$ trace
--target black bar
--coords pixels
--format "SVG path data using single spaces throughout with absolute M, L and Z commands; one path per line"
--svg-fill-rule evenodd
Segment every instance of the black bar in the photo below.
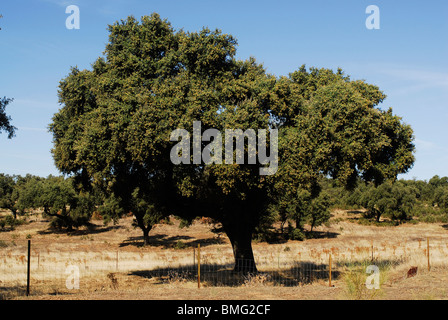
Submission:
M 86 309 L 93 318 L 106 318 L 115 316 L 118 310 L 132 310 L 137 313 L 158 309 L 163 310 L 167 319 L 206 319 L 203 315 L 180 314 L 185 307 L 204 307 L 211 308 L 210 315 L 207 319 L 240 319 L 244 316 L 248 319 L 290 319 L 287 317 L 299 310 L 318 310 L 319 317 L 329 317 L 334 316 L 335 310 L 355 310 L 379 310 L 379 312 L 386 312 L 396 319 L 411 316 L 415 311 L 414 307 L 421 303 L 421 307 L 428 305 L 434 310 L 446 311 L 446 303 L 442 300 L 436 301 L 386 300 L 364 301 L 344 300 L 308 300 L 304 301 L 298 300 L 221 300 L 141 300 L 136 300 L 27 300 L 10 300 L 1 302 L 2 310 L 20 310 L 21 314 L 33 316 L 39 311 L 46 312 L 54 307 L 69 310 L 74 317 L 85 317 Z M 223 305 L 228 306 L 232 305 L 234 311 L 239 304 L 239 314 L 223 312 Z M 268 306 L 267 308 L 256 307 L 260 305 Z M 230 311 L 230 308 L 224 308 L 224 310 Z M 241 313 L 250 313 L 245 315 Z

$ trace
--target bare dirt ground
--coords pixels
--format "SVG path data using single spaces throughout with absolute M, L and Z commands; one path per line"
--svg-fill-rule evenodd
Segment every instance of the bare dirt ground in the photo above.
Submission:
M 197 282 L 180 277 L 161 282 L 144 276 L 142 272 L 156 266 L 191 265 L 196 264 L 197 245 L 201 245 L 201 258 L 203 263 L 229 263 L 233 259 L 230 243 L 225 235 L 211 232 L 211 225 L 200 219 L 188 228 L 179 229 L 179 221 L 173 220 L 168 224 L 157 225 L 151 232 L 151 242 L 149 246 L 142 246 L 141 230 L 132 227 L 132 217 L 123 218 L 115 225 L 105 225 L 99 220 L 94 220 L 92 226 L 69 233 L 57 232 L 48 228 L 48 221 L 36 213 L 27 218 L 28 223 L 19 226 L 14 230 L 0 231 L 0 276 L 0 298 L 11 299 L 86 299 L 90 300 L 135 299 L 155 300 L 162 299 L 176 300 L 207 299 L 269 300 L 274 299 L 302 300 L 377 299 L 393 300 L 448 299 L 448 226 L 441 224 L 405 224 L 393 227 L 358 225 L 355 220 L 359 214 L 355 212 L 335 210 L 329 224 L 316 228 L 315 238 L 304 241 L 290 241 L 278 243 L 254 242 L 253 247 L 257 262 L 264 268 L 271 269 L 280 268 L 286 263 L 298 261 L 310 261 L 326 265 L 331 254 L 335 274 L 330 288 L 328 278 L 323 278 L 298 286 L 276 286 L 264 281 L 254 281 L 236 286 L 213 286 L 204 281 L 198 290 Z M 366 263 L 370 264 L 387 265 L 387 269 L 381 270 L 381 287 L 377 290 L 366 290 L 365 279 L 368 275 L 362 270 L 362 277 L 354 276 L 353 270 Z M 27 239 L 31 239 L 32 249 L 31 270 L 41 270 L 31 276 L 31 297 L 24 297 L 23 277 L 26 261 Z M 79 289 L 66 289 L 68 260 L 84 266 Z M 414 266 L 419 268 L 413 277 L 407 277 L 408 270 Z M 427 254 L 428 242 L 430 247 L 430 267 L 429 271 Z

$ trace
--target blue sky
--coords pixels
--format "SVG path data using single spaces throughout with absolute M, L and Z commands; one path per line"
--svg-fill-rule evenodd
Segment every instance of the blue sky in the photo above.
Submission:
M 71 67 L 88 68 L 103 52 L 108 38 L 107 25 L 131 15 L 139 19 L 154 12 L 169 20 L 176 30 L 197 31 L 205 27 L 233 35 L 238 41 L 237 58 L 245 59 L 252 56 L 264 65 L 268 72 L 278 76 L 287 75 L 302 65 L 335 69 L 340 67 L 354 79 L 363 79 L 380 87 L 388 97 L 380 108 L 390 108 L 414 129 L 417 151 L 414 169 L 399 178 L 428 180 L 435 175 L 448 177 L 448 0 L 411 1 L 355 0 L 233 1 L 210 1 L 70 0 L 15 0 L 0 3 L 0 29 L 0 95 L 15 99 L 6 109 L 18 131 L 15 138 L 8 140 L 5 133 L 0 134 L 0 172 L 23 175 L 29 173 L 41 176 L 58 173 L 51 155 L 52 137 L 47 128 L 54 113 L 58 112 L 57 89 L 60 80 L 67 75 Z M 366 29 L 366 7 L 375 4 L 380 10 L 380 30 Z M 65 11 L 68 5 L 77 5 L 80 10 L 80 29 L 67 29 L 65 23 L 68 15 Z

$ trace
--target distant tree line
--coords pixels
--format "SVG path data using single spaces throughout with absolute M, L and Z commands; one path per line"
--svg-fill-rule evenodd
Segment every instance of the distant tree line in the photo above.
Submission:
M 324 188 L 331 195 L 332 205 L 337 208 L 358 210 L 356 209 L 362 209 L 362 222 L 388 222 L 392 224 L 397 224 L 407 222 L 440 222 L 444 223 L 448 222 L 448 177 L 440 177 L 436 175 L 427 181 L 425 180 L 408 180 L 402 179 L 394 182 L 388 181 L 377 186 L 372 183 L 358 183 L 356 187 L 352 190 L 345 190 L 344 188 L 336 187 L 331 181 L 327 180 Z
M 99 199 L 93 195 L 83 191 L 77 190 L 73 178 L 67 178 L 55 176 L 50 176 L 46 178 L 31 175 L 21 176 L 0 174 L 0 208 L 9 210 L 13 219 L 6 217 L 0 225 L 4 228 L 7 226 L 12 227 L 18 223 L 18 217 L 23 216 L 31 210 L 42 210 L 42 215 L 50 219 L 50 226 L 59 229 L 65 229 L 69 231 L 84 225 L 88 225 L 93 212 Z
M 418 180 L 407 180 L 387 181 L 377 186 L 372 183 L 366 183 L 360 180 L 353 189 L 348 189 L 325 177 L 320 180 L 321 191 L 317 197 L 312 197 L 308 190 L 299 190 L 296 197 L 282 201 L 270 207 L 267 214 L 254 233 L 253 239 L 268 240 L 274 237 L 286 240 L 303 240 L 313 236 L 313 228 L 328 223 L 331 217 L 331 211 L 335 209 L 344 209 L 359 213 L 359 222 L 372 224 L 395 225 L 408 222 L 448 223 L 448 177 L 440 177 L 436 175 L 428 181 Z M 32 211 L 39 212 L 50 220 L 49 226 L 53 229 L 71 231 L 82 226 L 88 226 L 94 213 L 103 219 L 105 224 L 118 219 L 108 215 L 115 203 L 97 189 L 87 192 L 79 186 L 73 177 L 67 178 L 51 175 L 45 178 L 29 175 L 24 176 L 0 174 L 0 209 L 9 210 L 10 214 L 0 219 L 0 229 L 4 230 L 11 229 L 24 222 L 22 218 Z M 149 215 L 153 220 L 146 223 L 152 226 L 162 221 L 163 216 Z M 193 221 L 180 218 L 182 227 L 189 225 Z M 133 225 L 140 227 L 136 218 Z M 140 203 L 142 207 L 148 204 Z

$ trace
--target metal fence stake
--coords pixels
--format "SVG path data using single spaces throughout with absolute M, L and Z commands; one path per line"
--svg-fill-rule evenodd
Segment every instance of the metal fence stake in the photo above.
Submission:
M 119 251 L 117 248 L 116 257 L 116 271 L 118 271 L 119 256 Z
M 30 292 L 30 262 L 31 244 L 31 240 L 28 240 L 28 249 L 27 266 L 27 283 L 26 292 L 26 296 L 29 296 Z
M 430 271 L 430 251 L 429 242 L 429 238 L 427 238 L 427 259 L 428 267 L 428 271 Z
M 198 274 L 197 278 L 198 282 L 198 288 L 200 288 L 200 245 L 198 242 Z

